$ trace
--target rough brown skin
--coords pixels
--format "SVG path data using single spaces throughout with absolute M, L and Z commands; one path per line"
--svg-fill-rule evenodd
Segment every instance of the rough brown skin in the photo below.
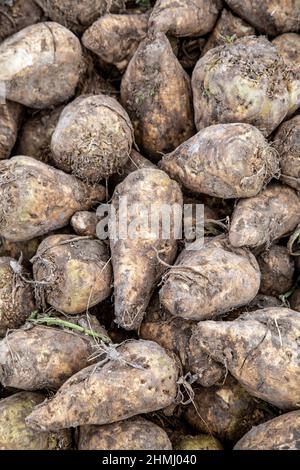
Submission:
M 190 80 L 173 53 L 170 43 L 164 34 L 158 33 L 155 37 L 146 39 L 140 43 L 138 49 L 131 60 L 123 77 L 121 85 L 121 101 L 130 116 L 135 132 L 135 136 L 138 146 L 150 157 L 158 161 L 163 154 L 173 150 L 179 145 L 193 135 L 194 131 L 192 102 Z
M 227 42 L 229 42 L 237 38 L 245 37 L 246 36 L 255 35 L 255 29 L 240 18 L 234 15 L 228 10 L 224 8 L 222 11 L 220 18 L 219 18 L 204 47 L 201 55 L 203 55 L 209 50 L 215 47 L 222 45 Z
M 160 291 L 160 300 L 165 309 L 177 317 L 182 317 L 188 320 L 203 320 L 213 318 L 240 306 L 246 305 L 257 295 L 260 284 L 260 272 L 256 259 L 249 250 L 233 248 L 226 237 L 222 235 L 208 240 L 203 247 L 197 240 L 188 250 L 184 250 L 179 256 L 175 264 L 164 277 L 164 284 Z
M 300 35 L 295 33 L 285 33 L 275 38 L 272 43 L 276 48 L 278 52 L 283 58 L 285 62 L 293 67 L 299 67 L 300 63 Z
M 162 222 L 160 216 L 159 225 L 159 234 L 148 228 L 141 226 L 138 235 L 134 239 L 130 234 L 130 228 L 136 219 L 138 211 L 134 204 L 143 205 L 150 215 L 152 211 L 156 215 L 165 210 L 164 205 L 177 205 L 180 209 L 182 205 L 182 195 L 178 184 L 172 180 L 161 170 L 149 168 L 136 170 L 126 177 L 124 181 L 117 186 L 112 199 L 112 206 L 116 211 L 117 221 L 121 210 L 123 218 L 122 198 L 127 197 L 128 211 L 127 216 L 128 236 L 123 238 L 114 238 L 113 230 L 114 222 L 112 217 L 109 223 L 111 256 L 114 274 L 114 287 L 115 315 L 117 324 L 128 330 L 138 329 L 141 323 L 152 293 L 160 280 L 163 273 L 166 269 L 165 263 L 169 264 L 174 261 L 177 250 L 177 241 L 174 232 L 175 216 L 170 215 L 171 227 L 169 238 L 164 239 L 162 235 Z M 159 261 L 158 256 L 163 262 Z
M 205 433 L 210 433 L 215 436 L 223 442 L 235 442 L 253 426 L 272 418 L 275 415 L 270 411 L 265 410 L 262 403 L 255 399 L 246 392 L 232 376 L 228 375 L 224 384 L 207 388 L 194 388 L 195 396 L 194 401 L 196 406 L 189 404 L 186 409 L 184 416 L 188 423 L 194 427 L 197 431 Z
M 171 36 L 180 37 L 203 36 L 212 30 L 222 6 L 222 2 L 219 0 L 178 0 L 175 2 L 172 0 L 157 0 L 153 9 L 149 22 L 149 32 L 160 32 L 167 33 Z
M 191 451 L 194 450 L 199 451 L 208 450 L 212 451 L 223 450 L 223 446 L 217 439 L 212 436 L 201 434 L 202 435 L 191 436 L 187 436 L 183 437 L 176 443 L 175 448 L 177 450 Z
M 82 38 L 83 45 L 101 58 L 105 62 L 115 65 L 120 72 L 123 72 L 136 51 L 140 42 L 147 36 L 148 14 L 136 14 L 116 15 L 106 14 L 98 19 L 90 28 L 86 30 Z
M 296 116 L 282 124 L 279 128 L 274 137 L 274 145 L 280 157 L 281 175 L 281 180 L 286 184 L 300 191 L 300 115 L 296 115 Z
M 243 314 L 236 320 L 229 322 L 213 321 L 199 322 L 195 334 L 198 339 L 199 348 L 211 355 L 213 359 L 224 364 L 232 374 L 251 395 L 264 400 L 282 409 L 291 410 L 298 408 L 300 398 L 299 381 L 299 351 L 300 313 L 286 308 L 277 307 L 264 309 L 253 312 Z
M 48 233 L 53 230 L 66 226 L 76 211 L 89 209 L 94 204 L 101 201 L 105 198 L 105 188 L 99 185 L 91 186 L 44 163 L 26 156 L 18 156 L 0 162 L 0 197 L 1 201 L 0 212 L 0 235 L 11 241 L 26 241 Z
M 34 293 L 32 284 L 30 278 L 29 272 L 25 269 L 12 258 L 8 257 L 1 257 L 0 260 L 0 336 L 4 336 L 7 330 L 17 328 L 24 322 L 34 308 Z M 29 282 L 24 281 L 28 279 Z
M 265 252 L 260 254 L 256 261 L 258 261 L 261 273 L 261 279 L 260 292 L 266 295 L 277 296 L 284 294 L 292 288 L 295 268 L 294 265 L 294 260 L 286 247 L 275 245 Z
M 15 145 L 23 107 L 19 104 L 8 101 L 4 104 L 0 104 L 0 159 L 4 159 L 9 158 L 14 145 Z M 0 16 L 1 19 L 1 13 Z
M 259 425 L 251 430 L 238 441 L 233 450 L 300 450 L 299 428 L 300 426 L 300 411 L 294 411 L 282 415 L 265 423 Z
M 181 145 L 171 153 L 163 157 L 159 166 L 173 178 L 195 193 L 202 193 L 221 198 L 232 198 L 249 197 L 257 195 L 268 181 L 280 171 L 277 156 L 260 131 L 251 125 L 234 123 L 215 125 L 202 130 Z
M 59 450 L 71 448 L 71 432 L 68 430 L 63 430 L 57 433 L 50 433 L 34 431 L 25 423 L 25 418 L 30 414 L 34 407 L 44 401 L 45 396 L 39 393 L 27 392 L 20 392 L 0 400 L 0 450 Z
M 107 247 L 102 241 L 83 238 L 79 239 L 73 235 L 53 235 L 48 237 L 41 243 L 33 260 L 33 273 L 35 281 L 39 283 L 42 306 L 47 303 L 59 311 L 72 315 L 83 312 L 107 298 L 111 292 L 112 272 Z
M 248 246 L 252 248 L 261 247 L 265 245 L 269 246 L 273 242 L 294 229 L 300 221 L 300 201 L 295 191 L 287 186 L 276 184 L 270 185 L 257 196 L 239 201 L 236 206 L 233 213 L 229 233 L 229 239 L 232 245 L 236 247 Z
M 36 23 L 42 20 L 43 15 L 43 11 L 39 7 L 34 0 L 13 0 L 9 6 L 8 2 L 1 2 L 0 7 L 0 42 L 24 28 L 28 26 Z
M 291 117 L 300 105 L 300 35 L 295 33 L 286 33 L 279 36 L 272 41 L 273 44 L 276 48 L 279 54 L 290 69 L 291 69 L 293 78 L 289 86 L 290 90 L 291 102 L 290 110 L 287 117 Z
M 53 163 L 50 147 L 51 139 L 53 133 L 55 129 L 60 115 L 63 109 L 63 105 L 50 110 L 48 109 L 40 111 L 29 118 L 25 121 L 20 131 L 16 151 L 16 155 L 27 155 L 37 159 L 46 163 Z
M 78 450 L 140 450 L 172 450 L 172 445 L 165 431 L 155 424 L 141 417 L 137 417 L 128 420 L 102 426 L 81 426 L 79 429 L 79 435 Z
M 124 0 L 44 0 L 34 0 L 44 11 L 46 15 L 53 20 L 63 25 L 75 33 L 80 34 L 84 32 L 86 28 L 90 26 L 100 16 L 110 11 L 113 12 L 117 12 L 124 8 Z
M 74 95 L 83 67 L 83 56 L 80 42 L 74 34 L 59 24 L 51 22 L 45 22 L 29 26 L 5 40 L 0 46 L 0 80 L 5 85 L 7 99 L 20 103 L 32 108 L 41 109 L 60 104 Z
M 199 384 L 206 387 L 211 386 L 223 378 L 226 370 L 221 365 L 214 361 L 206 354 L 201 353 L 197 345 L 190 341 L 195 323 L 181 318 L 174 318 L 160 307 L 158 296 L 155 296 L 151 301 L 144 320 L 139 330 L 139 337 L 146 340 L 151 340 L 156 342 L 164 348 L 173 352 L 180 360 L 185 373 L 191 372 Z
M 87 236 L 96 237 L 96 229 L 98 221 L 97 216 L 95 212 L 83 211 L 77 211 L 73 216 L 70 223 L 74 231 L 77 235 L 83 236 Z
M 200 130 L 213 124 L 229 123 L 236 122 L 252 124 L 267 136 L 280 124 L 287 115 L 291 108 L 298 100 L 294 91 L 289 89 L 294 76 L 278 53 L 275 47 L 265 37 L 248 36 L 208 51 L 197 63 L 192 76 L 192 85 L 194 100 L 195 119 L 196 129 Z
M 101 94 L 99 95 L 82 95 L 65 107 L 61 114 L 51 140 L 52 159 L 57 167 L 80 178 L 94 183 L 108 177 L 119 170 L 127 162 L 133 142 L 133 129 L 128 115 L 118 102 L 113 98 Z
M 66 382 L 52 399 L 37 407 L 27 419 L 27 424 L 35 429 L 46 430 L 54 430 L 91 424 L 102 425 L 124 420 L 133 416 L 158 410 L 170 405 L 175 401 L 177 394 L 177 387 L 178 371 L 176 363 L 160 346 L 151 341 L 133 340 L 122 345 L 117 350 L 113 349 L 111 353 L 111 359 L 107 358 L 107 362 L 97 367 L 93 365 L 79 372 Z
M 67 330 L 61 330 L 56 328 L 38 325 L 34 326 L 26 325 L 26 328 L 12 331 L 0 343 L 0 381 L 4 387 L 11 387 L 23 390 L 35 390 L 44 389 L 57 390 L 69 378 L 80 370 L 90 365 L 89 358 L 96 348 L 92 338 Z
M 299 31 L 300 4 L 297 0 L 227 0 L 225 1 L 231 9 L 239 16 L 246 20 L 262 33 L 274 36 L 284 32 Z

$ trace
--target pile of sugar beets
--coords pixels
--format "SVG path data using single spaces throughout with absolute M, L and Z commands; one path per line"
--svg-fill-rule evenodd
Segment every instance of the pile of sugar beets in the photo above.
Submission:
M 145 450 L 300 449 L 300 156 L 300 0 L 134 0 L 1 0 L 0 5 L 0 298 L 0 449 L 60 449 Z M 122 214 L 121 198 L 127 198 L 128 207 L 138 204 L 161 211 L 168 204 L 204 204 L 204 245 L 199 240 L 195 214 L 190 215 L 195 229 L 178 241 L 173 230 L 168 238 L 140 227 L 138 238 L 112 236 L 110 218 L 106 228 L 110 236 L 103 241 L 95 228 L 106 221 L 97 209 L 108 203 L 116 215 Z M 139 214 L 129 213 L 128 223 Z

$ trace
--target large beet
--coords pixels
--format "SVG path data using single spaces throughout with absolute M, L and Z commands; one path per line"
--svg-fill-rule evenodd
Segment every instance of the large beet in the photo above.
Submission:
M 25 241 L 65 226 L 76 211 L 90 208 L 95 203 L 102 201 L 105 196 L 105 188 L 99 185 L 93 187 L 82 182 L 74 177 L 32 158 L 24 156 L 18 156 L 7 160 L 0 161 L 0 196 L 1 200 L 0 215 L 0 235 L 12 241 Z
M 194 132 L 193 115 L 190 80 L 178 61 L 167 38 L 164 34 L 160 33 L 153 38 L 147 38 L 139 45 L 138 49 L 131 60 L 123 77 L 121 85 L 121 101 L 128 113 L 134 127 L 137 144 L 144 150 L 146 154 L 158 160 L 161 158 L 162 154 L 173 150 L 181 143 L 188 139 Z

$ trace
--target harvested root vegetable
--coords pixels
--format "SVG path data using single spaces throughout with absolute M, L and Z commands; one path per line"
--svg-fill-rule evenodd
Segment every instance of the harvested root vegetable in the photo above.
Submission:
M 117 172 L 128 160 L 133 141 L 133 130 L 127 113 L 115 99 L 101 94 L 97 95 L 81 96 L 66 106 L 61 114 L 56 128 L 52 136 L 51 145 L 52 157 L 56 165 L 63 170 L 91 182 L 97 182 Z
M 293 285 L 293 278 L 295 269 L 294 264 L 294 260 L 286 247 L 275 245 L 263 253 L 261 253 L 257 259 L 261 273 L 261 279 L 260 292 L 266 295 L 276 296 L 287 293 Z
M 126 198 L 128 211 L 125 215 L 125 224 L 127 228 L 127 237 L 117 236 L 113 233 L 116 225 L 113 217 L 109 220 L 110 242 L 114 279 L 115 316 L 117 324 L 128 330 L 138 329 L 141 323 L 152 293 L 160 280 L 163 273 L 166 269 L 165 263 L 172 263 L 176 257 L 177 247 L 176 232 L 177 214 L 176 209 L 182 209 L 182 195 L 178 184 L 172 180 L 161 170 L 149 168 L 144 169 L 135 171 L 128 175 L 123 182 L 118 185 L 113 195 L 112 206 L 115 211 L 117 221 L 120 217 L 120 212 L 124 218 L 124 198 Z M 166 204 L 171 208 L 169 234 L 165 233 L 160 214 L 166 209 Z M 158 230 L 151 230 L 151 218 L 156 220 Z M 131 228 L 135 228 L 139 231 L 130 233 Z
M 86 30 L 82 38 L 83 45 L 101 58 L 104 62 L 115 65 L 121 73 L 126 69 L 129 62 L 136 51 L 140 42 L 147 36 L 148 14 L 136 14 L 116 15 L 106 14 L 98 19 L 90 28 Z
M 43 12 L 34 0 L 3 0 L 0 5 L 0 42 L 17 32 L 26 27 L 41 21 L 43 16 Z
M 44 389 L 57 390 L 70 377 L 82 369 L 90 365 L 90 357 L 95 350 L 95 340 L 98 336 L 96 332 L 91 331 L 95 338 L 78 333 L 76 329 L 72 330 L 49 327 L 33 323 L 31 328 L 26 323 L 26 328 L 12 331 L 0 342 L 0 381 L 4 387 L 11 387 L 24 390 L 35 390 Z M 62 326 L 70 324 L 70 321 L 61 319 Z M 51 317 L 47 317 L 50 323 L 56 321 Z M 88 331 L 88 327 L 82 330 Z
M 26 269 L 13 258 L 5 257 L 1 257 L 0 260 L 0 336 L 4 336 L 8 329 L 13 329 L 18 327 L 23 324 L 34 308 L 34 300 L 33 281 L 30 279 L 29 274 Z
M 96 237 L 96 231 L 98 220 L 97 216 L 95 212 L 83 211 L 77 211 L 71 219 L 71 225 L 76 234 L 82 236 L 87 236 Z
M 167 33 L 171 36 L 180 37 L 201 36 L 208 33 L 212 30 L 222 6 L 221 0 L 179 0 L 175 2 L 172 0 L 157 0 L 154 7 L 149 20 L 149 32 L 160 32 Z
M 234 15 L 228 10 L 224 8 L 220 17 L 217 22 L 206 43 L 202 51 L 202 56 L 209 50 L 222 45 L 225 43 L 230 43 L 238 38 L 248 36 L 255 35 L 255 29 L 240 18 Z
M 271 411 L 267 411 L 264 403 L 261 403 L 248 394 L 233 377 L 229 375 L 223 385 L 216 386 L 209 388 L 195 388 L 194 404 L 189 404 L 184 412 L 184 416 L 188 423 L 198 431 L 212 434 L 222 441 L 236 442 L 239 438 L 254 426 L 274 417 L 274 415 Z
M 185 373 L 191 372 L 195 380 L 203 386 L 208 387 L 223 379 L 225 372 L 224 367 L 211 359 L 208 355 L 199 351 L 198 345 L 190 341 L 195 323 L 181 318 L 175 318 L 163 310 L 159 305 L 159 299 L 155 296 L 151 302 L 147 311 L 146 316 L 139 330 L 139 337 L 146 340 L 151 340 L 156 342 L 166 349 L 172 351 L 180 360 Z
M 212 358 L 224 364 L 232 374 L 251 395 L 264 400 L 280 408 L 289 410 L 298 408 L 300 401 L 299 376 L 299 352 L 300 316 L 298 312 L 285 308 L 277 307 L 264 309 L 242 315 L 236 320 L 229 322 L 213 321 L 199 322 L 194 334 L 198 339 L 199 348 L 212 356 Z
M 204 320 L 218 316 L 240 306 L 246 305 L 257 295 L 260 284 L 260 274 L 259 267 L 255 258 L 248 249 L 237 249 L 231 246 L 227 238 L 221 235 L 207 241 L 202 247 L 198 240 L 180 254 L 174 266 L 169 269 L 163 278 L 164 284 L 160 291 L 160 300 L 162 304 L 172 315 L 191 320 Z
M 287 117 L 291 117 L 300 105 L 300 35 L 293 33 L 286 33 L 280 36 L 279 36 L 272 41 L 273 45 L 277 48 L 278 54 L 282 57 L 284 61 L 291 70 L 291 81 L 289 86 L 290 96 L 290 109 Z
M 5 86 L 7 99 L 38 109 L 44 108 L 59 104 L 73 96 L 83 68 L 83 57 L 80 42 L 76 36 L 64 27 L 56 23 L 50 22 L 45 22 L 29 26 L 5 40 L 0 46 L 0 83 Z
M 276 48 L 279 54 L 283 58 L 286 63 L 292 67 L 299 67 L 300 63 L 300 35 L 295 33 L 285 33 L 275 38 L 272 43 Z
M 217 439 L 212 436 L 205 434 L 193 436 L 186 436 L 182 438 L 176 443 L 175 448 L 177 450 L 189 451 L 196 450 L 200 451 L 207 450 L 215 451 L 219 450 L 223 450 L 223 446 Z
M 133 450 L 171 450 L 172 446 L 167 434 L 164 430 L 155 424 L 141 417 L 137 417 L 128 420 L 102 426 L 81 426 L 79 429 L 79 437 L 78 450 Z
M 0 212 L 0 235 L 11 241 L 26 241 L 67 225 L 75 211 L 88 209 L 94 204 L 101 201 L 105 198 L 105 188 L 99 185 L 91 186 L 46 164 L 26 156 L 17 156 L 7 160 L 0 161 L 0 197 L 1 201 Z
M 95 21 L 96 21 L 98 17 L 110 11 L 113 12 L 117 12 L 124 8 L 124 0 L 64 0 L 35 0 L 38 5 L 43 9 L 47 17 L 52 18 L 50 19 L 62 24 L 75 33 L 80 34 Z
M 274 145 L 280 157 L 281 175 L 281 180 L 286 184 L 300 191 L 300 115 L 296 115 L 295 117 L 281 124 L 274 137 Z
M 273 36 L 282 33 L 292 31 L 298 31 L 299 29 L 300 5 L 298 0 L 227 0 L 225 1 L 231 9 L 239 16 L 246 20 L 261 32 Z
M 164 34 L 159 33 L 153 38 L 148 38 L 142 41 L 130 62 L 121 82 L 121 100 L 131 119 L 134 129 L 137 143 L 146 154 L 157 160 L 161 159 L 162 154 L 173 150 L 179 145 L 193 135 L 194 131 L 193 114 L 190 79 L 179 63 L 172 50 L 170 43 Z
M 25 422 L 25 418 L 30 414 L 34 407 L 44 401 L 46 397 L 40 393 L 26 392 L 20 392 L 0 400 L 0 450 L 60 450 L 71 448 L 71 432 L 68 430 L 63 430 L 57 433 L 39 432 L 31 429 Z
M 181 145 L 171 153 L 163 157 L 159 166 L 174 179 L 181 183 L 187 188 L 195 192 L 221 198 L 232 198 L 249 197 L 257 195 L 268 181 L 279 172 L 279 163 L 275 153 L 259 130 L 248 124 L 218 124 L 202 130 Z
M 152 341 L 134 340 L 125 343 L 116 349 L 112 348 L 107 350 L 107 356 L 97 366 L 93 365 L 76 374 L 66 382 L 52 399 L 36 408 L 27 419 L 27 424 L 34 429 L 47 430 L 53 430 L 90 424 L 104 425 L 124 420 L 133 416 L 158 410 L 170 405 L 175 401 L 177 394 L 178 369 L 175 360 L 168 355 L 162 347 Z M 103 350 L 98 352 L 100 357 Z
M 235 207 L 232 218 L 229 233 L 229 239 L 231 244 L 235 247 L 239 247 L 248 246 L 252 248 L 261 247 L 265 245 L 269 246 L 273 242 L 291 231 L 296 227 L 300 220 L 300 201 L 296 192 L 290 187 L 278 184 L 274 184 L 269 186 L 257 196 L 247 199 L 240 200 Z
M 49 109 L 43 110 L 35 114 L 25 121 L 20 131 L 16 152 L 19 155 L 27 155 L 37 159 L 46 163 L 52 163 L 52 158 L 50 146 L 51 142 L 51 138 L 59 119 L 59 117 L 64 107 L 61 106 L 50 110 Z
M 300 450 L 299 436 L 300 418 L 300 411 L 294 411 L 282 415 L 271 420 L 256 427 L 251 430 L 238 441 L 233 450 Z
M 47 303 L 59 311 L 72 315 L 83 312 L 102 301 L 110 295 L 111 291 L 112 272 L 107 247 L 102 241 L 68 235 L 53 235 L 48 237 L 41 243 L 33 260 L 33 270 L 34 278 L 38 285 L 39 300 L 44 307 Z
M 262 131 L 266 137 L 281 123 L 297 100 L 297 96 L 291 95 L 290 84 L 294 79 L 293 74 L 279 55 L 275 47 L 264 37 L 249 36 L 238 40 L 230 44 L 220 46 L 209 51 L 198 62 L 193 73 L 192 84 L 194 99 L 195 121 L 197 130 L 216 124 L 237 122 L 252 124 Z
M 6 101 L 6 104 L 0 104 L 0 159 L 4 159 L 9 158 L 13 147 L 14 147 L 17 138 L 17 134 L 21 116 L 22 112 L 22 106 L 16 103 Z

